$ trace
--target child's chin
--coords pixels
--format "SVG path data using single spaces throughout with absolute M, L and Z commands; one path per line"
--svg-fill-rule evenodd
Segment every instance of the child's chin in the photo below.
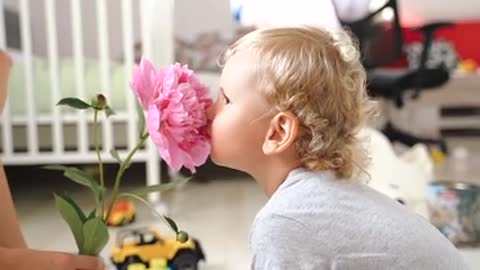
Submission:
M 225 167 L 225 166 L 221 161 L 216 154 L 212 152 L 210 155 L 210 158 L 212 162 L 216 165 Z
M 231 166 L 226 162 L 219 157 L 220 156 L 214 155 L 216 154 L 212 152 L 210 155 L 210 158 L 213 163 L 218 166 L 224 167 L 232 169 L 235 169 Z

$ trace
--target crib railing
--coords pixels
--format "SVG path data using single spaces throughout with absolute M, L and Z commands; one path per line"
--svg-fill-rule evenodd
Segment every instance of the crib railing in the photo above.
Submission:
M 34 83 L 32 41 L 31 2 L 40 0 L 19 0 L 19 10 L 22 51 L 24 66 L 24 76 L 25 88 L 16 91 L 25 91 L 26 112 L 24 117 L 12 116 L 8 98 L 1 117 L 3 161 L 7 164 L 77 163 L 96 163 L 96 155 L 91 149 L 89 141 L 89 129 L 92 119 L 91 114 L 81 111 L 67 114 L 55 105 L 63 96 L 59 85 L 61 80 L 56 10 L 58 0 L 43 0 L 45 9 L 45 21 L 47 41 L 50 89 L 50 113 L 39 115 L 35 106 L 35 100 L 39 92 Z M 134 26 L 133 3 L 140 5 L 140 19 L 143 53 L 157 65 L 167 64 L 173 62 L 173 20 L 174 0 L 139 0 L 96 0 L 96 14 L 87 14 L 96 17 L 98 33 L 97 37 L 100 72 L 101 91 L 107 98 L 111 96 L 110 63 L 109 37 L 108 12 L 108 4 L 121 4 L 121 26 L 123 30 L 123 63 L 127 71 L 131 71 L 134 64 Z M 126 151 L 133 148 L 138 140 L 138 133 L 135 99 L 128 85 L 129 78 L 125 77 L 123 94 L 128 96 L 125 111 L 121 111 L 112 119 L 102 119 L 102 155 L 107 162 L 115 162 L 108 152 L 115 147 L 114 136 L 127 136 L 127 150 L 119 150 L 120 156 L 126 155 Z M 63 15 L 71 18 L 72 45 L 72 57 L 74 65 L 75 96 L 87 100 L 91 99 L 86 94 L 83 25 L 88 18 L 82 16 L 82 0 L 63 0 L 70 1 L 70 9 Z M 147 184 L 159 184 L 160 168 L 156 147 L 149 141 L 144 148 L 135 157 L 135 161 L 145 161 L 146 165 Z M 51 151 L 46 152 L 39 149 L 39 124 L 47 124 L 51 126 L 52 142 Z M 65 151 L 64 142 L 65 137 L 64 124 L 72 122 L 76 125 L 77 146 L 75 151 Z M 14 146 L 13 129 L 15 125 L 26 126 L 26 151 L 15 152 Z M 6 48 L 6 33 L 3 10 L 0 13 L 0 48 Z M 127 134 L 113 134 L 112 121 L 120 121 L 126 125 Z M 150 199 L 159 198 L 154 193 Z

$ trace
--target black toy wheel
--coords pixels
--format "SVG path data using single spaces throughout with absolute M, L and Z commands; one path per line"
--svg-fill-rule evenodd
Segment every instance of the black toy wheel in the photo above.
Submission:
M 134 222 L 136 217 L 135 213 L 129 221 L 127 218 L 123 218 L 119 225 L 117 226 L 125 226 L 130 224 Z
M 190 250 L 182 250 L 176 253 L 176 255 L 172 261 L 171 265 L 173 269 L 174 270 L 198 270 L 198 257 L 194 251 Z
M 141 259 L 139 257 L 135 256 L 131 256 L 126 258 L 123 264 L 120 264 L 120 267 L 118 267 L 118 270 L 128 270 L 128 266 L 131 264 L 138 263 L 143 263 Z
M 130 224 L 134 222 L 136 219 L 136 214 L 133 214 L 133 215 L 130 221 L 129 222 Z

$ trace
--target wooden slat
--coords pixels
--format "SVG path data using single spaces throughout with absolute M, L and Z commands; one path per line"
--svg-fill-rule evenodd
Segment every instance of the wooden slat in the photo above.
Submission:
M 111 86 L 110 79 L 110 70 L 109 47 L 109 40 L 108 23 L 107 4 L 106 0 L 97 0 L 97 16 L 98 32 L 99 52 L 101 83 L 101 91 L 107 98 L 107 99 L 111 98 L 110 90 Z M 103 123 L 102 133 L 103 137 L 103 152 L 108 153 L 112 148 L 112 140 L 113 142 L 112 128 L 109 119 L 104 118 Z
M 141 30 L 143 55 L 149 59 L 152 60 L 154 64 L 157 64 L 153 58 L 153 53 L 152 26 L 154 14 L 154 2 L 151 0 L 143 0 L 140 2 L 141 22 Z M 156 148 L 151 139 L 149 139 L 146 144 L 146 149 L 149 156 L 146 166 L 147 181 L 147 185 L 153 185 L 161 183 L 160 174 L 161 176 L 161 169 L 160 165 L 158 161 L 158 153 Z M 160 193 L 150 193 L 147 198 L 152 202 L 158 202 L 161 200 Z M 159 16 L 158 11 L 155 11 L 155 16 Z
M 73 32 L 73 51 L 75 67 L 75 76 L 76 96 L 84 100 L 88 100 L 85 92 L 86 92 L 84 80 L 85 80 L 85 67 L 83 41 L 82 27 L 81 0 L 71 0 L 72 34 Z M 88 150 L 88 132 L 86 115 L 84 111 L 81 110 L 77 112 L 78 114 L 78 139 L 79 153 L 86 154 Z
M 43 153 L 41 152 L 34 155 L 26 153 L 15 153 L 15 155 L 3 161 L 6 165 L 11 164 L 19 164 L 26 165 L 30 164 L 32 165 L 57 163 L 61 162 L 66 164 L 71 163 L 91 163 L 96 160 L 96 155 L 93 151 L 85 155 L 80 155 L 75 152 L 66 152 L 62 154 L 62 158 L 60 160 L 57 156 L 47 152 Z M 138 151 L 135 156 L 135 161 L 144 161 L 148 159 L 148 155 L 142 150 Z M 104 161 L 107 163 L 116 163 L 116 160 L 109 156 L 105 156 Z M 125 151 L 119 151 L 119 155 L 124 159 L 128 153 Z
M 123 31 L 124 63 L 126 72 L 127 70 L 127 75 L 125 78 L 125 94 L 127 98 L 127 109 L 129 115 L 128 124 L 128 145 L 131 150 L 136 144 L 138 140 L 139 136 L 137 124 L 136 111 L 136 107 L 135 102 L 136 98 L 133 94 L 129 84 L 131 77 L 130 75 L 133 68 L 134 60 L 134 54 L 133 23 L 132 12 L 133 8 L 132 4 L 132 0 L 122 0 L 122 21 Z
M 6 41 L 6 31 L 5 24 L 4 9 L 2 8 L 2 10 L 0 10 L 0 48 L 5 50 L 7 46 Z M 4 7 L 4 5 L 3 0 L 0 0 L 0 6 L 2 7 Z
M 78 114 L 71 112 L 62 114 L 62 124 L 74 124 L 78 122 Z M 52 117 L 50 113 L 41 113 L 36 115 L 36 123 L 39 125 L 51 124 Z M 10 120 L 13 125 L 26 125 L 30 119 L 26 116 L 16 115 L 12 115 Z M 127 112 L 117 112 L 113 118 L 112 116 L 111 122 L 113 123 L 122 122 L 126 122 L 130 116 L 129 116 Z M 93 123 L 93 114 L 89 113 L 86 116 L 87 123 Z
M 45 13 L 47 33 L 48 56 L 49 60 L 50 78 L 50 84 L 51 96 L 50 94 L 53 122 L 53 147 L 55 155 L 61 155 L 63 151 L 63 127 L 61 121 L 60 107 L 56 106 L 61 97 L 60 92 L 60 77 L 59 66 L 58 43 L 56 20 L 56 13 L 55 0 L 45 0 Z M 41 90 L 45 91 L 48 89 L 43 89 Z
M 21 32 L 21 38 L 22 38 L 25 76 L 25 84 L 26 110 L 28 119 L 27 128 L 27 132 L 28 150 L 32 155 L 38 153 L 38 128 L 36 124 L 35 115 L 36 111 L 35 107 L 34 82 L 32 48 L 32 44 L 31 35 L 32 37 L 29 4 L 29 0 L 20 0 L 20 10 Z

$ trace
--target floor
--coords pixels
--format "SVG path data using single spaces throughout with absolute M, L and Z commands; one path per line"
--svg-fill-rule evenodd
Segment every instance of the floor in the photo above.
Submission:
M 204 170 L 203 175 L 209 176 L 207 181 L 197 181 L 191 182 L 175 191 L 164 194 L 162 198 L 170 216 L 174 217 L 181 227 L 200 240 L 207 257 L 207 262 L 202 265 L 200 269 L 209 270 L 225 270 L 248 269 L 251 256 L 248 246 L 249 228 L 257 210 L 263 205 L 266 199 L 254 181 L 246 176 L 226 171 L 209 173 L 209 170 Z M 79 201 L 82 206 L 88 209 L 93 206 L 90 202 L 90 194 L 67 183 L 63 180 L 47 175 L 35 179 L 31 179 L 32 172 L 24 171 L 20 173 L 8 168 L 6 173 L 13 176 L 13 193 L 23 229 L 29 244 L 33 248 L 76 252 L 74 241 L 66 225 L 60 217 L 53 205 L 52 192 L 66 190 Z M 475 151 L 468 156 L 468 162 L 460 162 L 453 159 L 443 165 L 437 167 L 437 174 L 438 178 L 465 177 L 478 180 L 479 168 L 476 164 L 480 164 L 480 151 Z M 161 219 L 157 218 L 149 208 L 138 205 L 138 212 L 137 219 L 133 226 L 153 226 L 168 233 L 169 231 Z M 473 269 L 480 269 L 480 248 L 461 248 L 461 252 Z M 108 262 L 109 253 L 118 229 L 111 229 L 112 235 L 107 248 L 101 255 Z M 126 186 L 138 186 L 143 182 L 133 179 L 126 182 Z M 463 146 L 467 145 L 469 150 L 474 149 L 478 145 L 476 140 L 473 147 L 466 144 L 454 145 L 457 152 L 462 150 L 456 146 Z M 35 189 L 30 188 L 35 180 Z M 135 178 L 135 174 L 131 174 L 129 178 Z M 37 185 L 41 180 L 45 185 Z M 140 174 L 137 178 L 143 178 Z
M 253 179 L 237 174 L 230 174 L 226 176 L 214 176 L 207 181 L 193 181 L 173 192 L 162 194 L 163 205 L 157 208 L 168 208 L 167 214 L 174 218 L 180 227 L 194 237 L 199 239 L 207 257 L 207 262 L 202 264 L 201 269 L 209 270 L 242 269 L 248 269 L 251 256 L 248 246 L 249 229 L 256 212 L 265 202 L 266 198 L 260 190 Z M 32 190 L 23 185 L 17 185 L 13 190 L 15 202 L 24 233 L 31 248 L 76 252 L 74 241 L 67 226 L 63 221 L 55 208 L 52 198 L 52 192 L 57 192 L 64 189 L 86 209 L 93 208 L 89 193 L 64 183 L 62 179 L 45 179 L 48 184 L 38 189 Z M 153 211 L 141 204 L 137 204 L 137 221 L 128 227 L 154 227 L 169 235 L 173 235 L 162 219 L 158 218 Z M 113 228 L 108 246 L 101 255 L 108 263 L 111 249 L 115 241 L 115 236 L 120 229 Z M 137 181 L 132 181 L 127 187 L 140 185 Z

